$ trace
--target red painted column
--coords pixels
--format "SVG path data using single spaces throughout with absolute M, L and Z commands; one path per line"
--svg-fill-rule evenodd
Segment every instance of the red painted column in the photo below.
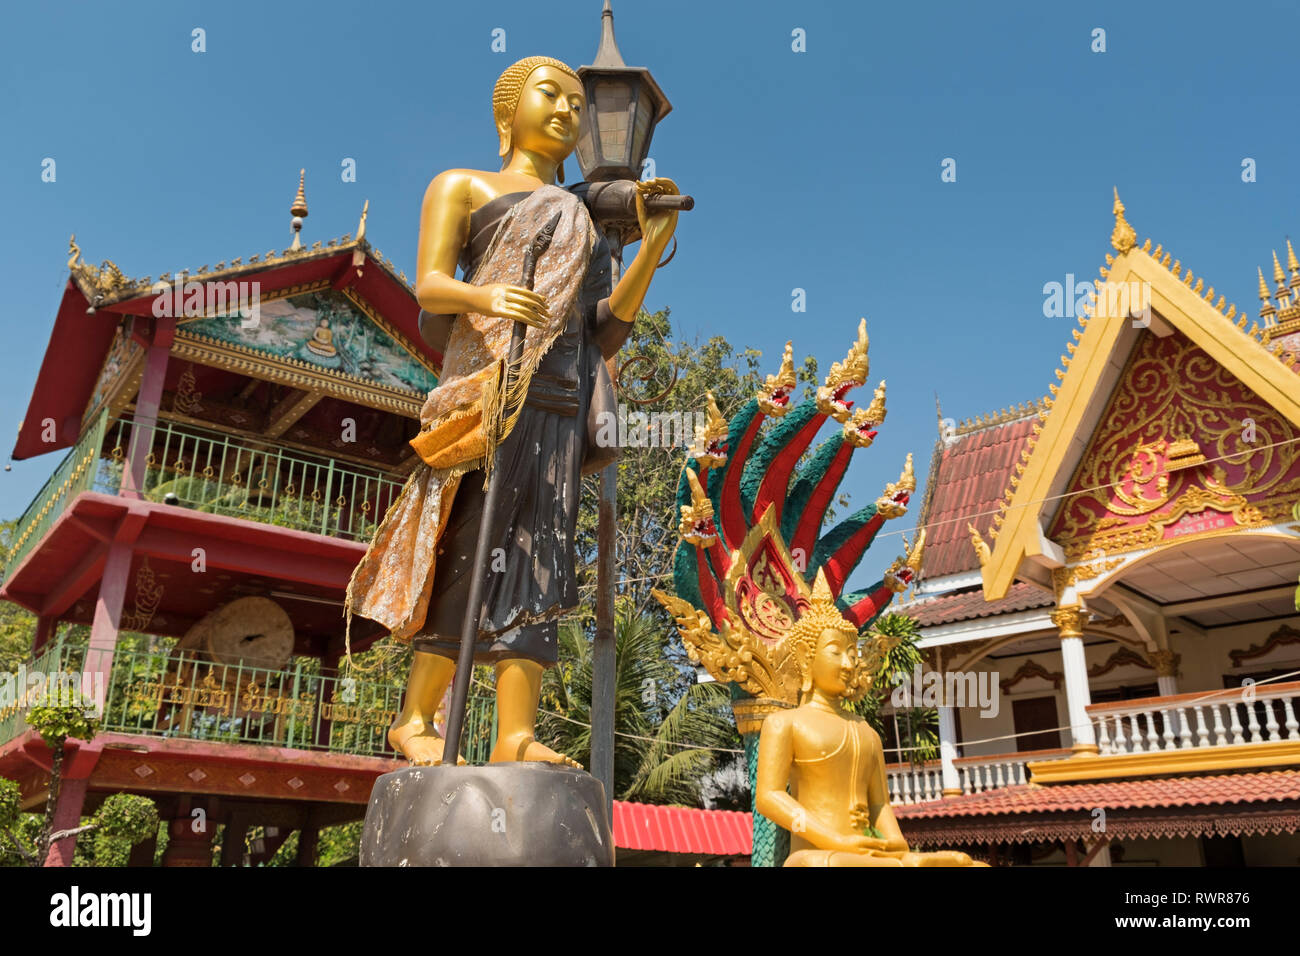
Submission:
M 160 317 L 155 319 L 136 403 L 135 417 L 123 477 L 121 495 L 142 499 L 147 460 L 159 409 L 171 345 L 174 338 L 176 321 L 174 317 Z
M 132 557 L 132 546 L 119 540 L 110 543 L 96 601 L 89 644 L 82 676 L 82 691 L 85 695 L 97 697 L 100 690 L 107 694 Z
M 54 832 L 77 827 L 80 823 L 89 777 L 70 778 L 64 777 L 61 782 L 54 813 L 52 828 Z M 45 863 L 45 867 L 59 867 L 72 865 L 77 839 L 76 835 L 53 843 Z

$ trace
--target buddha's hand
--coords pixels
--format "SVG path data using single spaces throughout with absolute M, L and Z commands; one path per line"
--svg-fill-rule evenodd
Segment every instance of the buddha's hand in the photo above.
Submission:
M 837 834 L 832 845 L 824 848 L 852 853 L 864 853 L 873 851 L 884 852 L 889 848 L 885 840 L 858 834 Z
M 665 210 L 650 212 L 645 208 L 644 197 L 655 195 L 679 195 L 679 188 L 670 178 L 656 178 L 637 182 L 636 209 L 638 222 L 643 242 L 653 248 L 664 249 L 676 229 L 678 210 Z
M 551 317 L 546 297 L 528 288 L 500 283 L 481 286 L 476 296 L 475 311 L 488 316 L 506 318 L 537 328 L 545 328 L 549 325 Z

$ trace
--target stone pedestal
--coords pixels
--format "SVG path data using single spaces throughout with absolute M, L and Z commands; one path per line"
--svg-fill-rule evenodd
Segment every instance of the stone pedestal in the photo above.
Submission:
M 613 866 L 614 858 L 613 837 L 602 784 L 589 774 L 574 768 L 531 762 L 468 766 L 411 767 L 380 776 L 375 782 L 365 820 L 359 858 L 360 866 Z

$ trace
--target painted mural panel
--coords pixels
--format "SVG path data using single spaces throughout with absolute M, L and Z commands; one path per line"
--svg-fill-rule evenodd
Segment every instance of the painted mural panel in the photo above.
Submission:
M 255 325 L 235 314 L 201 318 L 181 323 L 184 331 L 260 351 L 280 358 L 301 360 L 326 370 L 334 370 L 381 385 L 423 395 L 437 385 L 437 377 L 391 336 L 381 329 L 341 293 L 329 289 L 260 303 L 260 317 Z

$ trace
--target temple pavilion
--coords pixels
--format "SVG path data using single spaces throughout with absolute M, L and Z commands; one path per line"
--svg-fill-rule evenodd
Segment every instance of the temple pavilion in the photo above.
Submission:
M 895 751 L 888 779 L 904 832 L 918 846 L 967 846 L 994 862 L 1054 865 L 1259 865 L 1300 863 L 1300 624 L 1296 583 L 1300 568 L 1300 260 L 1290 244 L 1258 277 L 1261 306 L 1256 320 L 1227 306 L 1212 284 L 1148 240 L 1139 245 L 1116 194 L 1114 231 L 1091 308 L 1078 319 L 1045 398 L 972 421 L 941 423 L 921 519 L 929 534 L 922 581 L 904 610 L 920 622 L 931 668 L 943 676 L 939 760 L 920 764 L 903 749 Z
M 125 790 L 153 797 L 172 829 L 166 863 L 206 865 L 217 825 L 225 825 L 221 862 L 260 862 L 297 829 L 300 859 L 310 860 L 319 827 L 360 817 L 374 776 L 396 766 L 384 736 L 401 690 L 338 673 L 344 642 L 341 606 L 344 588 L 369 536 L 416 460 L 409 445 L 425 393 L 436 384 L 440 358 L 418 335 L 419 308 L 409 281 L 366 239 L 364 209 L 355 235 L 304 245 L 300 232 L 308 211 L 301 176 L 288 247 L 159 277 L 130 279 L 110 260 L 94 267 L 70 242 L 69 273 L 14 450 L 15 460 L 62 451 L 62 459 L 15 527 L 0 595 L 37 615 L 37 635 L 28 673 L 78 673 L 103 706 L 102 731 L 93 741 L 73 743 L 56 813 L 56 829 L 73 825 L 108 794 Z M 0 714 L 0 774 L 20 781 L 26 807 L 44 805 L 50 755 L 13 703 Z M 268 834 L 251 861 L 244 856 L 244 831 L 256 824 Z M 89 647 L 71 645 L 60 631 L 70 623 L 90 626 Z M 354 651 L 382 635 L 360 620 L 352 631 Z M 75 840 L 56 843 L 50 863 L 70 863 Z M 210 824 L 199 834 L 189 825 L 197 810 Z M 170 651 L 157 637 L 180 638 Z M 147 640 L 119 641 L 127 631 Z

